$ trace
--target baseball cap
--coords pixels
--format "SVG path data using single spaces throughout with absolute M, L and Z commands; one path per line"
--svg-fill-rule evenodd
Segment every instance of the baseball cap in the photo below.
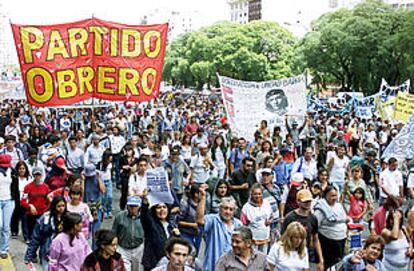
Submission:
M 272 170 L 269 168 L 265 168 L 261 169 L 261 174 L 273 174 Z
M 130 196 L 129 198 L 128 196 L 127 205 L 130 206 L 141 206 L 142 201 L 141 198 L 140 198 L 136 196 Z
M 87 177 L 91 177 L 96 175 L 96 168 L 94 164 L 89 163 L 89 164 L 86 165 L 84 171 L 84 175 Z
M 313 199 L 312 195 L 310 191 L 306 189 L 304 189 L 300 190 L 297 194 L 297 201 L 304 202 L 311 201 Z
M 37 175 L 38 174 L 42 175 L 43 171 L 42 168 L 38 167 L 34 167 L 32 171 L 32 175 Z
M 290 180 L 291 185 L 298 186 L 302 185 L 303 181 L 304 181 L 304 177 L 302 173 L 297 172 L 293 174 L 291 178 L 291 182 Z
M 55 162 L 57 167 L 62 169 L 66 169 L 65 160 L 63 157 L 60 157 L 56 159 Z

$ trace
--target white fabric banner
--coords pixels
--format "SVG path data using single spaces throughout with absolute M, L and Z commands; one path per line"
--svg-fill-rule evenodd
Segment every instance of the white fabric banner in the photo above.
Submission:
M 267 120 L 270 131 L 272 131 L 274 126 L 284 127 L 284 115 L 292 116 L 288 119 L 291 123 L 294 119 L 301 121 L 306 114 L 307 108 L 305 75 L 277 80 L 258 82 L 254 82 L 242 81 L 218 75 L 220 83 L 223 97 L 223 101 L 227 112 L 227 117 L 232 130 L 237 136 L 252 140 L 261 120 Z
M 381 158 L 389 158 L 393 157 L 401 159 L 412 159 L 414 156 L 414 113 L 410 118 L 409 122 L 404 126 L 398 134 L 391 142 L 385 150 Z

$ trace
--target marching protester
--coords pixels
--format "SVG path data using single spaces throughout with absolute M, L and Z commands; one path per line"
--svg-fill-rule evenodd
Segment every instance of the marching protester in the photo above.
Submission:
M 165 244 L 165 254 L 168 259 L 168 263 L 152 269 L 152 271 L 167 271 L 171 270 L 182 271 L 193 271 L 195 270 L 188 265 L 188 258 L 191 253 L 192 247 L 186 240 L 179 238 L 174 237 L 167 240 Z
M 165 256 L 165 251 L 163 248 L 169 237 L 180 237 L 180 231 L 176 223 L 172 217 L 170 207 L 164 203 L 158 203 L 149 208 L 148 192 L 146 189 L 143 195 L 144 199 L 141 211 L 141 221 L 144 232 L 144 248 L 142 264 L 146 270 L 150 270 L 155 267 L 158 262 Z M 198 205 L 203 204 L 200 200 Z
M 118 251 L 122 256 L 126 271 L 136 270 L 140 263 L 142 255 L 143 233 L 143 229 L 140 220 L 139 210 L 141 206 L 142 202 L 141 198 L 134 196 L 129 196 L 127 203 L 127 210 L 122 211 L 117 214 L 112 225 L 112 230 L 117 238 Z
M 384 242 L 383 238 L 379 236 L 371 235 L 365 240 L 364 250 L 359 250 L 352 253 L 344 258 L 344 271 L 362 271 L 367 270 L 386 271 L 385 267 L 380 259 L 381 254 L 384 248 Z
M 62 232 L 57 235 L 52 241 L 48 252 L 49 266 L 49 271 L 59 271 L 61 270 L 76 271 L 80 270 L 82 264 L 87 256 L 92 252 L 86 239 L 81 233 L 82 227 L 82 217 L 76 213 L 68 213 L 63 216 L 63 227 Z
M 48 210 L 50 202 L 48 196 L 50 190 L 48 186 L 43 182 L 42 170 L 39 168 L 33 168 L 32 173 L 34 177 L 33 181 L 28 184 L 24 187 L 23 194 L 21 199 L 21 203 L 22 207 L 26 210 L 28 231 L 28 238 L 25 243 L 29 243 L 36 223 L 36 220 Z
M 48 257 L 49 248 L 52 241 L 63 229 L 63 218 L 67 212 L 66 203 L 65 199 L 61 196 L 55 196 L 50 205 L 49 211 L 48 211 L 38 219 L 34 228 L 30 243 L 28 246 L 24 259 L 25 263 L 28 264 L 31 262 L 37 262 L 36 256 L 36 252 L 39 248 L 39 256 L 43 271 L 47 271 L 49 262 Z
M 345 241 L 347 233 L 347 223 L 348 218 L 342 205 L 337 202 L 338 196 L 338 191 L 336 187 L 332 186 L 326 188 L 323 199 L 322 199 L 316 204 L 314 213 L 318 221 L 319 239 L 324 260 L 325 268 L 329 268 L 341 261 L 344 256 L 345 250 Z
M 206 244 L 205 253 L 204 267 L 206 271 L 213 271 L 216 264 L 220 256 L 224 253 L 230 250 L 231 237 L 235 228 L 242 226 L 241 221 L 234 217 L 237 207 L 236 202 L 231 198 L 221 198 L 220 209 L 219 214 L 211 214 L 205 215 L 205 201 L 206 195 L 204 190 L 200 188 L 201 200 L 197 206 L 196 215 L 196 223 L 203 226 L 204 238 Z
M 245 270 L 249 271 L 258 270 L 269 270 L 269 265 L 266 258 L 266 254 L 257 251 L 252 247 L 253 235 L 251 231 L 248 227 L 243 226 L 235 229 L 232 235 L 232 249 L 228 252 L 219 258 L 214 270 L 216 271 L 237 270 Z
M 275 243 L 271 248 L 268 255 L 267 260 L 270 266 L 270 270 L 300 270 L 304 271 L 309 269 L 308 253 L 306 247 L 306 231 L 304 227 L 298 222 L 294 222 L 289 225 L 284 233 L 281 238 L 279 242 Z
M 116 252 L 118 241 L 117 237 L 114 233 L 109 230 L 101 229 L 96 232 L 96 240 L 97 250 L 94 251 L 86 257 L 80 269 L 80 271 L 112 270 L 123 271 L 128 270 L 125 268 L 122 256 Z
M 237 270 L 266 270 L 263 254 L 268 254 L 268 263 L 279 270 L 324 270 L 342 264 L 351 270 L 382 268 L 380 263 L 391 270 L 406 270 L 413 225 L 413 212 L 406 195 L 414 196 L 409 157 L 398 155 L 391 140 L 407 135 L 402 126 L 385 118 L 361 118 L 355 111 L 343 112 L 337 108 L 318 108 L 293 115 L 289 111 L 289 107 L 296 107 L 282 90 L 269 91 L 269 101 L 263 104 L 264 110 L 279 110 L 285 112 L 274 119 L 254 117 L 251 124 L 235 125 L 236 119 L 226 113 L 226 104 L 223 98 L 199 93 L 188 96 L 178 92 L 160 93 L 157 99 L 141 103 L 117 102 L 91 108 L 44 108 L 28 106 L 25 102 L 5 101 L 0 118 L 0 167 L 2 215 L 0 256 L 7 259 L 10 231 L 14 238 L 23 230 L 23 238 L 28 244 L 26 262 L 36 264 L 36 250 L 40 249 L 39 256 L 43 268 L 55 268 L 59 261 L 75 270 L 112 269 L 128 270 L 162 268 L 159 270 L 227 270 L 232 262 Z M 352 224 L 369 225 L 370 232 L 384 238 L 384 250 L 379 240 L 372 240 L 363 233 L 361 237 L 364 248 L 354 253 L 346 244 L 346 237 L 353 238 Z M 69 211 L 81 216 L 68 221 L 62 234 L 65 205 Z M 411 218 L 408 222 L 395 212 L 401 207 Z M 73 250 L 77 262 L 75 267 L 68 263 Z M 101 227 L 112 227 L 113 233 L 97 230 Z M 89 239 L 92 252 L 85 247 Z M 22 131 L 14 131 L 19 125 Z M 13 246 L 19 240 L 11 240 Z M 403 190 L 406 182 L 408 191 Z M 383 257 L 376 256 L 382 251 Z
M 5 260 L 8 256 L 10 236 L 10 224 L 14 208 L 15 200 L 17 200 L 19 196 L 18 182 L 12 178 L 12 157 L 8 154 L 0 154 L 0 217 L 0 230 L 1 234 L 0 245 L 0 257 Z

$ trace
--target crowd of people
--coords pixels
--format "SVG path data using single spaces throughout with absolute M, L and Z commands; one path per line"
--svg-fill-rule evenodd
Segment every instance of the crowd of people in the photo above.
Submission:
M 8 258 L 10 238 L 21 238 L 27 245 L 24 261 L 28 266 L 39 261 L 44 271 L 135 270 L 329 270 L 410 270 L 414 236 L 414 159 L 380 158 L 386 147 L 402 128 L 402 124 L 376 118 L 368 120 L 358 118 L 352 113 L 342 115 L 319 112 L 308 113 L 301 124 L 294 116 L 286 116 L 284 126 L 270 129 L 265 120 L 259 120 L 256 132 L 249 139 L 232 134 L 221 99 L 198 95 L 183 98 L 178 95 L 169 94 L 149 103 L 138 104 L 120 103 L 107 107 L 61 109 L 51 108 L 32 108 L 23 101 L 5 101 L 2 105 L 0 119 L 0 258 Z M 146 171 L 161 167 L 167 172 L 173 202 L 150 205 Z M 112 221 L 111 228 L 105 229 L 102 225 L 104 220 Z M 119 189 L 120 199 L 114 199 L 115 189 Z

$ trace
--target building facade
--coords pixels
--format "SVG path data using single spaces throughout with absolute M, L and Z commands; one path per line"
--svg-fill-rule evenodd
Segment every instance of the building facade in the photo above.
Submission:
M 245 0 L 229 0 L 228 2 L 230 10 L 230 21 L 233 22 L 241 24 L 245 24 L 249 22 L 249 1 Z

